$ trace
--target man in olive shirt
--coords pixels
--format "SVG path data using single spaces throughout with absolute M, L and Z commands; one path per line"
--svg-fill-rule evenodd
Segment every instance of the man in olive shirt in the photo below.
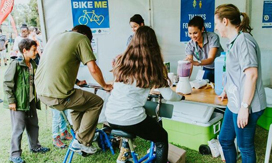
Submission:
M 100 113 L 103 105 L 103 100 L 98 96 L 89 92 L 74 88 L 74 86 L 80 63 L 81 62 L 85 65 L 87 65 L 90 72 L 94 79 L 106 90 L 111 90 L 113 85 L 106 84 L 101 71 L 94 60 L 96 60 L 91 47 L 92 33 L 89 27 L 82 25 L 80 25 L 73 27 L 72 32 L 65 32 L 57 35 L 48 41 L 35 76 L 35 83 L 37 94 L 42 102 L 51 107 L 61 111 L 69 108 L 72 110 L 71 115 L 74 129 L 76 133 L 76 140 L 73 141 L 71 149 L 75 151 L 83 151 L 87 153 L 92 154 L 96 152 L 96 148 L 92 146 L 91 142 L 94 136 L 95 131 Z

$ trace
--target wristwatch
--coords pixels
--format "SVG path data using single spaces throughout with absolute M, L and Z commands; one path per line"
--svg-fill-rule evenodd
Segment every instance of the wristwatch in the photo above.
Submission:
M 248 108 L 250 106 L 246 103 L 242 102 L 241 105 L 242 106 L 245 108 Z

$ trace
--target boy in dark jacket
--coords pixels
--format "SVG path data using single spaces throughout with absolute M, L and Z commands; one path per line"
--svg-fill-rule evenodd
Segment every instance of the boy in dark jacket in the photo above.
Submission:
M 37 153 L 44 153 L 49 151 L 50 149 L 41 146 L 38 139 L 39 128 L 38 123 L 38 119 L 36 109 L 40 109 L 40 104 L 37 98 L 35 90 L 34 81 L 34 75 L 36 71 L 37 66 L 33 60 L 36 56 L 37 52 L 37 45 L 35 41 L 28 39 L 23 39 L 19 44 L 19 51 L 23 54 L 23 58 L 19 58 L 12 61 L 5 74 L 4 79 L 4 89 L 6 97 L 5 101 L 6 105 L 10 109 L 12 128 L 11 150 L 10 153 L 10 161 L 16 163 L 21 163 L 25 161 L 21 157 L 22 150 L 21 149 L 21 141 L 23 132 L 26 127 L 30 148 L 32 152 Z

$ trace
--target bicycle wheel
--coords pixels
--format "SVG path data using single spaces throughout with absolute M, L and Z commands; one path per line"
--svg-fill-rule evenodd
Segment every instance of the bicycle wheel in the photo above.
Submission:
M 79 18 L 78 20 L 79 24 L 86 25 L 88 24 L 88 19 L 85 15 L 80 17 Z

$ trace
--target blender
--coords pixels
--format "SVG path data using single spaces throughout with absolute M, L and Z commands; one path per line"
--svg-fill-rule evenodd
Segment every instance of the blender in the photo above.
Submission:
M 180 92 L 184 94 L 189 94 L 193 91 L 192 90 L 189 80 L 190 73 L 192 64 L 189 61 L 179 60 L 178 63 L 177 73 L 179 77 L 179 81 L 176 88 L 176 92 Z

